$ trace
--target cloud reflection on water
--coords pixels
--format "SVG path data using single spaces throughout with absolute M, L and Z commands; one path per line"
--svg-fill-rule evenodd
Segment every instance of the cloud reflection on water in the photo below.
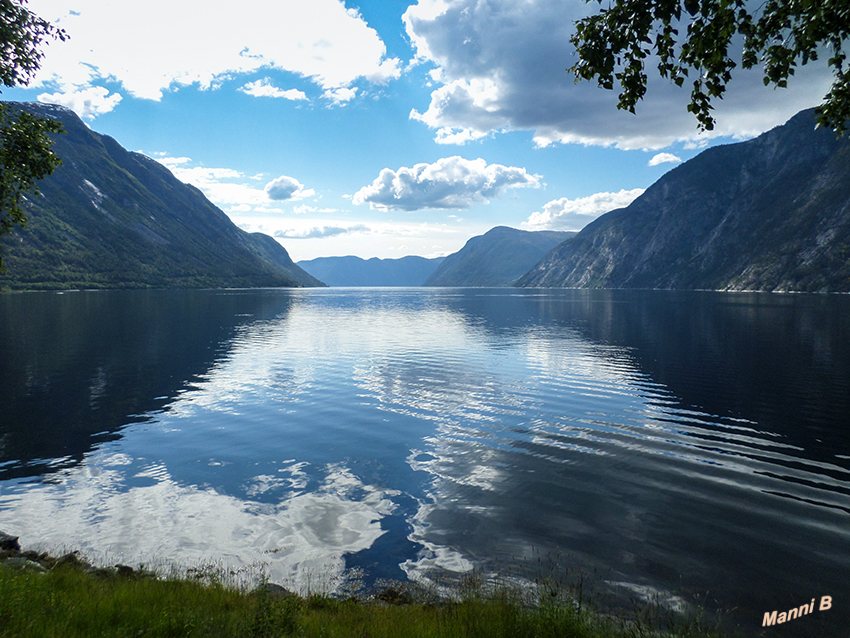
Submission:
M 411 520 L 410 538 L 424 548 L 401 566 L 411 579 L 427 578 L 434 568 L 462 572 L 475 564 L 497 570 L 526 569 L 536 557 L 565 548 L 574 564 L 604 568 L 612 585 L 645 588 L 675 581 L 681 574 L 697 572 L 703 587 L 722 586 L 732 565 L 750 565 L 752 587 L 757 583 L 765 534 L 781 521 L 784 532 L 770 539 L 768 553 L 791 552 L 786 539 L 801 533 L 846 540 L 840 526 L 844 481 L 822 475 L 840 468 L 812 461 L 803 466 L 790 457 L 797 449 L 745 418 L 714 415 L 690 409 L 643 371 L 630 348 L 590 341 L 573 329 L 522 328 L 503 340 L 498 329 L 481 329 L 472 315 L 456 314 L 465 321 L 466 348 L 458 354 L 439 351 L 432 357 L 407 357 L 404 351 L 390 351 L 382 358 L 357 367 L 355 380 L 384 411 L 431 422 L 435 429 L 407 456 L 410 469 L 428 474 L 426 493 Z M 794 576 L 788 574 L 782 586 L 793 587 Z
M 271 580 L 303 591 L 310 587 L 328 587 L 344 571 L 344 554 L 369 548 L 383 532 L 379 521 L 396 508 L 391 499 L 397 492 L 366 485 L 340 464 L 324 469 L 324 479 L 315 491 L 299 493 L 276 504 L 261 503 L 222 494 L 213 489 L 177 484 L 163 464 L 154 464 L 130 475 L 135 462 L 125 454 L 93 453 L 80 465 L 51 475 L 50 485 L 20 485 L 0 495 L 0 528 L 13 530 L 30 546 L 78 549 L 97 562 L 186 567 L 208 563 L 230 570 L 247 569 L 249 576 L 258 577 L 262 569 Z M 151 485 L 127 488 L 130 477 L 150 479 Z M 258 485 L 268 484 L 268 477 L 258 475 L 253 482 Z
M 729 604 L 764 611 L 766 584 L 775 595 L 791 596 L 805 583 L 838 584 L 835 568 L 847 568 L 847 455 L 840 430 L 821 420 L 809 431 L 798 425 L 810 411 L 797 408 L 778 421 L 773 415 L 788 392 L 812 393 L 771 375 L 740 372 L 761 365 L 747 347 L 752 334 L 715 302 L 728 297 L 564 291 L 329 290 L 287 292 L 286 309 L 234 327 L 215 359 L 160 411 L 144 413 L 145 422 L 122 430 L 120 440 L 84 456 L 80 466 L 47 474 L 40 485 L 3 484 L 0 524 L 30 542 L 105 550 L 130 562 L 161 555 L 184 561 L 225 558 L 238 565 L 267 562 L 272 579 L 305 583 L 316 568 L 338 574 L 344 564 L 392 566 L 390 577 L 426 578 L 434 569 L 465 572 L 475 566 L 509 569 L 559 548 L 587 566 L 600 566 L 619 589 L 715 589 Z M 761 343 L 775 343 L 775 321 L 764 323 Z M 827 368 L 818 383 L 848 378 Z M 830 445 L 813 455 L 804 447 L 822 439 Z M 823 395 L 843 399 L 841 389 L 828 386 Z M 804 357 L 791 368 L 805 372 L 812 366 Z M 86 382 L 86 400 L 97 386 Z M 801 538 L 812 552 L 799 552 Z
M 562 331 L 555 340 L 543 338 L 533 329 L 507 344 L 491 331 L 471 331 L 478 345 L 464 350 L 464 357 L 439 358 L 426 375 L 411 373 L 408 362 L 358 369 L 357 382 L 381 401 L 381 409 L 434 421 L 436 428 L 407 459 L 412 470 L 429 473 L 428 490 L 411 522 L 413 528 L 410 538 L 425 547 L 416 559 L 406 561 L 402 568 L 413 579 L 428 578 L 433 568 L 464 571 L 483 561 L 509 569 L 508 562 L 531 560 L 536 550 L 556 549 L 560 542 L 580 554 L 582 543 L 570 544 L 569 539 L 610 534 L 596 530 L 582 510 L 590 491 L 597 523 L 607 520 L 621 531 L 630 524 L 639 524 L 640 512 L 629 505 L 610 501 L 592 487 L 563 480 L 566 465 L 587 463 L 573 454 L 603 456 L 612 454 L 598 443 L 607 439 L 593 434 L 595 428 L 603 429 L 600 399 L 606 400 L 610 413 L 639 412 L 645 403 L 639 383 L 644 380 L 621 349 L 592 345 L 572 331 Z M 540 506 L 536 511 L 527 506 L 534 501 Z

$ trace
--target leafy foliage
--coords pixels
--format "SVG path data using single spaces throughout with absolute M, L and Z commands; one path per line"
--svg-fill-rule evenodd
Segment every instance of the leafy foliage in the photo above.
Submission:
M 52 142 L 48 134 L 61 132 L 61 126 L 53 120 L 39 118 L 25 112 L 12 111 L 3 103 L 0 107 L 0 235 L 11 232 L 14 225 L 26 225 L 26 216 L 19 204 L 24 193 L 30 191 L 38 180 L 51 173 L 61 162 L 51 149 Z M 38 69 L 43 55 L 39 47 L 44 38 L 67 39 L 65 32 L 32 13 L 24 5 L 27 0 L 0 0 L 0 81 L 7 87 L 28 83 Z M 0 272 L 2 272 L 2 254 L 0 254 Z
M 850 6 L 846 0 L 769 0 L 751 12 L 752 3 L 741 0 L 615 0 L 609 8 L 577 22 L 577 31 L 571 39 L 577 50 L 579 62 L 569 69 L 578 79 L 597 80 L 600 87 L 613 90 L 615 82 L 622 87 L 617 107 L 634 113 L 636 103 L 645 95 L 647 79 L 645 67 L 648 57 L 657 55 L 659 73 L 680 87 L 694 73 L 689 111 L 695 115 L 701 130 L 713 130 L 712 99 L 721 99 L 737 65 L 730 52 L 742 35 L 743 45 L 740 63 L 745 70 L 763 64 L 765 85 L 786 86 L 796 67 L 816 60 L 825 48 L 831 53 L 827 63 L 834 73 L 834 81 L 818 111 L 818 123 L 843 133 L 850 118 L 850 70 L 846 66 L 845 46 L 850 35 Z M 679 33 L 686 23 L 686 35 L 682 38 Z
M 67 34 L 31 12 L 24 5 L 27 0 L 0 0 L 0 80 L 7 87 L 28 84 L 39 68 L 43 55 L 39 47 L 44 38 L 51 37 L 63 41 L 67 39 Z
M 11 232 L 15 223 L 23 227 L 26 223 L 26 215 L 20 204 L 24 193 L 30 191 L 37 196 L 39 192 L 35 185 L 36 181 L 51 173 L 62 162 L 51 149 L 52 141 L 48 134 L 62 132 L 61 124 L 55 120 L 36 117 L 24 111 L 14 111 L 5 104 L 0 104 L 0 235 Z M 2 253 L 0 253 L 0 272 L 2 272 Z

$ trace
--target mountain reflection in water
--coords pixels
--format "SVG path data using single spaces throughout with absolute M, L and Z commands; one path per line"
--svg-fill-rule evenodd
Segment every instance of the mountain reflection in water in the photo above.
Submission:
M 7 391 L 0 400 L 0 529 L 21 535 L 25 545 L 72 546 L 135 562 L 219 560 L 237 566 L 263 563 L 272 579 L 302 587 L 356 565 L 376 577 L 426 579 L 438 569 L 461 573 L 474 567 L 523 574 L 539 556 L 560 555 L 596 574 L 601 586 L 624 596 L 646 591 L 681 597 L 706 596 L 748 634 L 759 630 L 763 613 L 823 594 L 835 597 L 834 609 L 792 627 L 800 636 L 850 624 L 850 433 L 850 297 L 828 296 L 662 292 L 480 289 L 323 289 L 242 291 L 144 291 L 0 296 L 1 379 Z

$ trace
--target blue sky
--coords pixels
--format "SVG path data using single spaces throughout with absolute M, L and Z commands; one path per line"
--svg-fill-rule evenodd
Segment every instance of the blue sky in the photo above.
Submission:
M 204 0 L 30 0 L 28 8 L 66 30 L 71 39 L 47 45 L 41 71 L 29 87 L 4 91 L 4 99 L 52 102 L 73 108 L 93 130 L 110 135 L 127 148 L 161 161 L 181 180 L 198 186 L 242 228 L 274 235 L 296 260 L 338 255 L 391 258 L 409 255 L 438 256 L 456 251 L 470 238 L 500 224 L 530 230 L 578 230 L 601 213 L 627 204 L 671 168 L 711 145 L 748 138 L 782 123 L 803 108 L 817 105 L 830 86 L 828 70 L 810 65 L 799 70 L 785 91 L 762 87 L 760 73 L 735 71 L 728 95 L 716 108 L 717 126 L 712 134 L 700 134 L 685 108 L 689 92 L 654 77 L 636 116 L 615 110 L 616 94 L 572 79 L 565 69 L 575 62 L 569 39 L 575 20 L 597 6 L 576 0 L 243 0 L 238 4 Z

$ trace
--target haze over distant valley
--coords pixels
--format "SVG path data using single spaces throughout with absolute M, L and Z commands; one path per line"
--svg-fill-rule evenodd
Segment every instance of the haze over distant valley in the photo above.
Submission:
M 297 262 L 299 266 L 330 286 L 421 286 L 443 260 L 443 258 L 428 259 L 417 256 L 408 256 L 397 259 L 386 259 L 372 258 L 367 260 L 353 256 L 325 257 Z

